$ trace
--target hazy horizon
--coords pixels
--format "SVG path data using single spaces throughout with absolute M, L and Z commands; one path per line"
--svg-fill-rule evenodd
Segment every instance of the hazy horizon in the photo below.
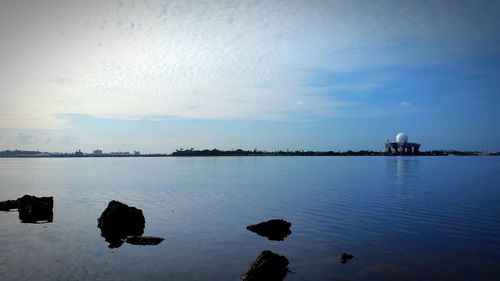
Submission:
M 179 148 L 257 149 L 262 150 L 383 150 L 386 140 L 392 140 L 398 132 L 408 133 L 409 141 L 422 143 L 422 150 L 441 149 L 486 151 L 500 151 L 500 114 L 497 109 L 500 99 L 500 1 L 210 1 L 30 1 L 8 0 L 0 2 L 0 72 L 0 150 L 11 149 L 72 152 L 78 149 L 89 152 L 95 149 L 110 151 L 172 152 Z

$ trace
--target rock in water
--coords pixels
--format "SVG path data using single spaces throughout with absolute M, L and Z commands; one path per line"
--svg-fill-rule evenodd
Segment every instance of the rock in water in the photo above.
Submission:
M 131 207 L 118 201 L 109 201 L 109 204 L 98 219 L 98 226 L 101 230 L 101 235 L 109 244 L 109 248 L 116 248 L 121 246 L 126 237 L 131 236 L 140 236 L 143 234 L 145 226 L 145 219 L 141 210 L 134 207 Z
M 0 211 L 8 211 L 12 209 L 17 209 L 18 207 L 18 200 L 8 200 L 6 201 L 1 201 L 0 204 Z
M 339 257 L 339 262 L 343 264 L 345 264 L 350 260 L 353 258 L 354 258 L 354 256 L 347 253 L 342 253 Z
M 285 256 L 281 256 L 272 252 L 268 250 L 266 250 L 261 253 L 245 272 L 241 276 L 241 280 L 246 281 L 282 281 L 285 277 L 288 271 L 288 267 L 289 262 Z
M 126 242 L 133 245 L 157 245 L 163 241 L 164 239 L 159 237 L 145 236 L 130 236 L 126 238 Z
M 40 197 L 25 195 L 17 200 L 18 204 L 19 215 L 19 219 L 24 223 L 36 223 L 42 221 L 53 222 L 53 197 Z
M 247 229 L 261 236 L 267 237 L 270 240 L 279 241 L 283 241 L 287 236 L 291 234 L 290 228 L 292 224 L 291 223 L 281 219 L 273 219 L 255 225 L 251 225 L 247 226 Z

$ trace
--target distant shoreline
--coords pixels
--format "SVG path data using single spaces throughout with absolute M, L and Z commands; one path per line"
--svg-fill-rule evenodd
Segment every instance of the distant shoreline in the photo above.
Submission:
M 181 157 L 185 158 L 190 157 L 386 157 L 409 156 L 413 157 L 428 156 L 436 156 L 440 157 L 447 156 L 500 156 L 500 153 L 462 154 L 437 154 L 423 153 L 416 155 L 396 155 L 380 153 L 381 154 L 337 154 L 333 155 L 323 154 L 303 155 L 281 154 L 242 154 L 220 155 L 183 155 L 161 154 L 152 154 L 130 155 L 104 155 L 100 156 L 90 155 L 79 156 L 71 155 L 10 155 L 8 156 L 0 155 L 0 158 L 166 158 L 164 157 L 173 158 Z
M 500 152 L 459 151 L 455 150 L 440 150 L 422 151 L 417 154 L 403 153 L 394 154 L 378 151 L 366 150 L 354 151 L 350 150 L 346 151 L 310 151 L 298 150 L 294 151 L 286 150 L 273 151 L 245 150 L 239 149 L 233 150 L 203 149 L 205 150 L 185 149 L 181 148 L 172 153 L 154 153 L 142 154 L 138 151 L 131 152 L 114 152 L 104 153 L 100 150 L 96 150 L 92 153 L 85 153 L 80 150 L 78 150 L 73 153 L 49 152 L 13 150 L 0 151 L 0 158 L 114 158 L 137 157 L 219 157 L 236 156 L 241 157 L 246 156 L 250 156 L 254 157 L 259 156 L 343 156 L 499 156 Z

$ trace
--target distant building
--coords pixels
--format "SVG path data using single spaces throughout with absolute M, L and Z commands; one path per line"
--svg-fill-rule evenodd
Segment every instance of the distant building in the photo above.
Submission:
M 103 154 L 102 150 L 97 149 L 93 151 L 93 155 L 96 156 L 101 156 Z
M 139 156 L 140 155 L 140 151 L 135 151 L 134 149 L 134 154 L 135 156 Z
M 76 156 L 83 156 L 83 152 L 81 150 L 77 150 L 74 154 Z
M 392 142 L 388 141 L 385 145 L 385 154 L 390 155 L 418 155 L 420 151 L 420 144 L 416 143 L 412 143 L 408 142 L 408 136 L 404 133 L 398 133 L 396 137 L 396 142 Z

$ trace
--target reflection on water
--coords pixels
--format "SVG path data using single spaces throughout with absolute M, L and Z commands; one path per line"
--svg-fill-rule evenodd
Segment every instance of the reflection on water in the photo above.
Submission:
M 52 209 L 57 218 L 50 224 L 20 224 L 16 214 L 0 212 L 0 276 L 2 281 L 47 280 L 181 280 L 186 281 L 237 280 L 261 250 L 268 249 L 285 256 L 291 263 L 287 266 L 296 274 L 286 274 L 286 281 L 323 280 L 417 281 L 422 280 L 472 280 L 479 281 L 500 280 L 500 203 L 500 157 L 236 157 L 214 158 L 47 159 L 0 159 L 0 199 L 18 198 L 25 194 L 52 195 L 58 200 Z M 107 231 L 96 227 L 96 221 L 111 200 L 118 200 L 143 210 L 144 226 L 134 233 L 167 237 L 168 243 L 161 243 L 154 247 L 127 246 L 108 250 Z M 285 218 L 293 223 L 293 232 L 283 243 L 265 239 L 245 229 L 249 222 L 261 222 L 271 218 Z M 157 237 L 116 234 L 110 239 L 113 246 L 128 242 L 134 244 L 158 242 Z M 344 252 L 356 256 L 345 264 L 339 263 L 339 254 Z
M 403 185 L 411 183 L 413 175 L 419 175 L 420 163 L 421 156 L 392 156 L 390 157 L 386 157 L 387 176 L 394 177 L 396 178 L 399 185 Z
M 346 253 L 342 253 L 339 257 L 339 263 L 344 264 L 345 264 L 350 260 L 354 258 L 354 256 L 350 254 Z

